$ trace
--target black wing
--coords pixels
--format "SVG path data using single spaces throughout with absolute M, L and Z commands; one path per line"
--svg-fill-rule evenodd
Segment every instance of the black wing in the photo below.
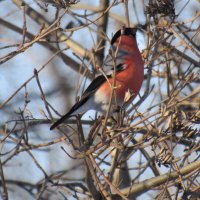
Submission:
M 97 90 L 100 86 L 101 85 L 106 81 L 106 79 L 104 75 L 99 75 L 101 76 L 96 77 L 90 84 L 84 92 L 82 96 L 82 97 L 90 95 L 92 93 Z M 109 75 L 108 78 L 110 77 Z

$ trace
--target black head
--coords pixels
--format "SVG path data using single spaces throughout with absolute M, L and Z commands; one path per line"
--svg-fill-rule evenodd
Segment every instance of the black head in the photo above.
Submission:
M 125 27 L 121 29 L 116 32 L 113 37 L 111 41 L 111 44 L 112 46 L 121 35 L 132 35 L 134 38 L 136 35 L 137 28 L 127 28 Z

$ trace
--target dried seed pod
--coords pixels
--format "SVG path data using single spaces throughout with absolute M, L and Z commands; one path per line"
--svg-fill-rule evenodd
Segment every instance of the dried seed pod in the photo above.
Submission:
M 187 125 L 183 131 L 184 133 L 184 137 L 189 138 L 195 138 L 197 134 L 200 134 L 200 132 L 197 128 L 195 129 L 191 128 L 193 127 L 187 127 Z
M 157 155 L 157 159 L 156 159 L 158 163 L 159 166 L 161 166 L 161 164 L 167 167 L 168 167 L 171 162 L 173 158 L 173 156 L 170 151 L 169 151 L 167 147 L 163 146 L 160 150 L 159 154 Z
M 200 111 L 195 112 L 197 113 L 192 114 L 190 113 L 189 117 L 188 117 L 191 122 L 193 123 L 200 124 Z
M 67 8 L 74 4 L 78 3 L 80 1 L 76 0 L 40 0 L 46 4 L 52 4 L 54 6 L 58 8 Z
M 164 16 L 168 16 L 169 15 L 174 17 L 175 15 L 175 13 L 174 4 L 172 0 L 150 0 L 148 6 L 146 6 L 146 13 L 152 16 L 157 15 L 155 14 L 160 14 Z

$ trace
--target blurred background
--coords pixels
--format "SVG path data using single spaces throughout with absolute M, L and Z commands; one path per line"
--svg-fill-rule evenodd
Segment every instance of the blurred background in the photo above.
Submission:
M 109 180 L 117 189 L 122 189 L 128 199 L 198 199 L 199 194 L 200 168 L 200 163 L 190 167 L 188 174 L 180 175 L 173 183 L 170 179 L 161 184 L 135 192 L 131 190 L 134 185 L 172 171 L 179 173 L 182 168 L 198 161 L 200 128 L 200 84 L 200 2 L 196 0 L 170 0 L 159 1 L 153 0 L 131 1 L 101 0 L 97 1 L 87 0 L 82 1 L 48 0 L 0 0 L 0 151 L 0 159 L 1 183 L 0 194 L 2 199 L 94 199 L 95 194 L 101 196 L 94 188 L 100 191 L 98 183 L 109 193 L 116 194 L 112 187 L 108 186 L 102 173 L 106 176 L 113 175 Z M 75 149 L 76 145 L 80 147 L 78 135 L 81 127 L 86 139 L 91 132 L 97 118 L 95 112 L 88 112 L 82 119 L 81 125 L 77 127 L 75 118 L 70 119 L 70 125 L 61 131 L 49 131 L 51 123 L 67 112 L 88 85 L 101 72 L 97 69 L 102 66 L 104 58 L 108 54 L 111 36 L 124 25 L 137 26 L 137 43 L 145 62 L 145 79 L 139 95 L 133 102 L 122 119 L 124 126 L 120 127 L 113 126 L 111 130 L 123 132 L 116 144 L 108 144 L 99 136 L 95 138 L 89 148 L 96 147 L 96 143 L 103 145 L 93 152 L 94 160 L 89 161 L 96 163 L 102 171 L 94 167 L 93 171 L 96 173 L 97 183 L 90 185 L 88 178 L 95 182 L 94 177 L 90 178 L 92 172 L 84 158 L 77 159 L 80 149 Z M 117 158 L 118 165 L 114 162 L 113 158 Z M 112 200 L 120 197 L 111 196 Z M 121 177 L 127 177 L 125 182 Z M 122 161 L 124 165 L 120 168 Z M 127 192 L 129 188 L 131 195 Z

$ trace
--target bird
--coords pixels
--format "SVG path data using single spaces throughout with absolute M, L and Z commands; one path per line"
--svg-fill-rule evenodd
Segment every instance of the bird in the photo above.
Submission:
M 137 44 L 136 37 L 137 28 L 123 27 L 114 34 L 110 42 L 111 46 L 111 51 L 106 57 L 103 65 L 105 69 L 110 69 L 115 72 L 108 74 L 102 74 L 96 77 L 89 85 L 80 98 L 72 107 L 68 112 L 53 124 L 50 128 L 50 131 L 57 127 L 64 122 L 69 118 L 76 115 L 83 114 L 89 110 L 94 110 L 103 114 L 105 114 L 110 107 L 111 116 L 114 111 L 114 105 L 121 107 L 124 103 L 126 96 L 127 92 L 131 93 L 131 101 L 137 96 L 141 88 L 144 77 L 144 62 L 143 60 Z M 113 93 L 113 85 L 115 89 Z

